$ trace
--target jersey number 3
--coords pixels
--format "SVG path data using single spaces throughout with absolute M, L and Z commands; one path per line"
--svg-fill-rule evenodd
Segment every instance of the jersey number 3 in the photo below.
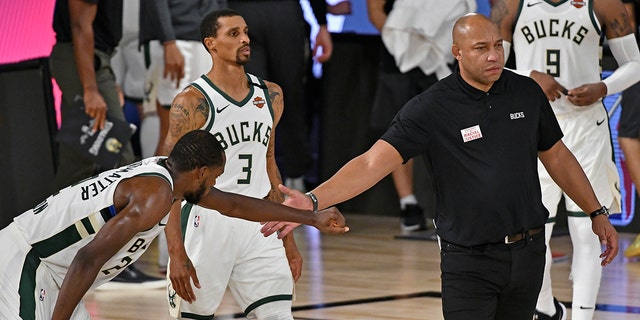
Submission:
M 245 173 L 245 177 L 237 180 L 238 185 L 239 184 L 250 184 L 251 180 L 252 166 L 252 154 L 239 154 L 238 156 L 239 160 L 243 161 L 247 164 L 245 166 L 241 167 L 241 171 Z

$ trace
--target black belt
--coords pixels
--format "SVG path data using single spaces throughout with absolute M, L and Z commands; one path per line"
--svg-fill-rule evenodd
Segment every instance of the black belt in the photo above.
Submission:
M 532 236 L 542 231 L 543 227 L 541 227 L 537 228 L 531 229 L 525 232 L 507 236 L 504 237 L 504 243 L 507 244 L 511 244 L 519 241 L 524 239 L 528 236 Z

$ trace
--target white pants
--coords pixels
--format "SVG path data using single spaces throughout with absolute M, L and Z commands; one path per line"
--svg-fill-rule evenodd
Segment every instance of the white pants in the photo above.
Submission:
M 558 121 L 565 135 L 562 140 L 578 161 L 589 179 L 599 201 L 615 213 L 621 211 L 621 195 L 619 189 L 619 177 L 614 161 L 607 113 L 602 103 L 598 102 L 592 106 L 579 109 L 575 111 L 557 116 Z M 592 318 L 599 289 L 602 270 L 599 256 L 601 249 L 598 237 L 592 232 L 590 218 L 569 198 L 565 196 L 566 209 L 569 215 L 568 222 L 573 248 L 571 275 L 573 282 L 572 318 L 576 320 Z M 547 223 L 546 227 L 547 261 L 541 290 L 536 309 L 546 314 L 553 315 L 555 311 L 552 292 L 550 271 L 552 262 L 551 250 L 549 244 L 554 223 Z M 550 218 L 555 218 L 559 201 L 564 194 L 547 173 L 543 165 L 538 163 L 543 202 L 550 214 Z
M 228 285 L 238 304 L 250 317 L 255 316 L 259 319 L 266 319 L 272 316 L 285 314 L 291 318 L 291 305 L 294 283 L 282 242 L 275 234 L 265 238 L 260 232 L 260 223 L 225 216 L 216 211 L 194 206 L 190 209 L 184 236 L 187 253 L 196 269 L 202 289 L 193 288 L 197 299 L 193 304 L 183 303 L 179 306 L 181 312 L 199 315 L 213 315 L 219 306 Z M 183 206 L 183 220 L 185 217 L 185 206 Z M 173 288 L 169 288 L 170 294 Z
M 0 319 L 7 320 L 33 319 L 38 320 L 50 320 L 53 312 L 60 288 L 58 282 L 62 279 L 56 279 L 50 269 L 36 257 L 31 247 L 24 239 L 15 222 L 0 231 L 0 243 L 6 244 L 0 257 L 0 307 Z M 76 308 L 71 318 L 73 320 L 87 320 L 91 317 L 81 302 Z

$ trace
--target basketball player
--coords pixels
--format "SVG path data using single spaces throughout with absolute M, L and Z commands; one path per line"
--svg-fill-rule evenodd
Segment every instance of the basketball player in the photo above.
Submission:
M 0 260 L 0 319 L 32 319 L 36 320 L 89 319 L 89 313 L 80 302 L 86 291 L 107 282 L 144 253 L 153 239 L 164 229 L 168 212 L 173 201 L 182 199 L 224 212 L 236 217 L 258 220 L 269 220 L 275 217 L 309 223 L 326 232 L 340 232 L 344 228 L 336 227 L 345 221 L 336 209 L 318 215 L 255 199 L 223 192 L 211 187 L 224 169 L 225 157 L 221 146 L 210 133 L 194 130 L 178 141 L 170 156 L 148 158 L 124 167 L 107 171 L 61 190 L 30 210 L 15 218 L 11 224 L 0 232 L 0 239 L 5 245 Z
M 228 161 L 224 172 L 217 181 L 216 188 L 276 202 L 284 201 L 282 194 L 277 188 L 281 181 L 274 155 L 274 135 L 277 124 L 283 112 L 282 90 L 277 84 L 265 81 L 244 71 L 244 65 L 249 61 L 250 53 L 248 27 L 239 12 L 229 9 L 215 11 L 206 16 L 201 23 L 201 38 L 213 62 L 211 70 L 178 95 L 172 103 L 169 130 L 165 144 L 165 153 L 171 150 L 176 140 L 190 130 L 203 129 L 211 132 L 222 144 Z M 184 233 L 184 251 L 180 236 L 179 223 L 171 224 L 167 229 L 170 262 L 169 271 L 171 282 L 178 287 L 169 288 L 169 297 L 175 289 L 189 304 L 176 304 L 169 301 L 171 313 L 178 317 L 199 319 L 212 317 L 219 305 L 228 285 L 237 301 L 249 318 L 266 319 L 292 319 L 291 308 L 294 281 L 300 276 L 302 259 L 291 236 L 281 240 L 275 236 L 265 237 L 259 232 L 261 224 L 225 217 L 218 212 L 187 204 L 182 207 L 182 219 L 187 221 Z M 189 264 L 188 256 L 195 267 L 201 289 L 196 281 L 196 291 L 191 291 L 191 271 L 182 267 Z M 181 293 L 182 288 L 187 288 L 187 297 Z M 191 221 L 200 221 L 197 226 Z
M 534 79 L 543 89 L 552 106 L 564 134 L 563 141 L 577 158 L 592 184 L 600 202 L 611 208 L 612 212 L 620 212 L 620 202 L 619 179 L 614 161 L 607 112 L 601 100 L 604 96 L 620 92 L 640 80 L 640 56 L 631 25 L 624 7 L 620 0 L 522 0 L 496 0 L 490 17 L 500 26 L 507 55 L 512 42 L 515 54 L 517 71 Z M 565 196 L 569 228 L 573 246 L 572 275 L 573 284 L 572 319 L 592 319 L 594 312 L 602 271 L 598 256 L 601 250 L 598 238 L 592 233 L 590 218 L 572 201 Z M 554 299 L 551 288 L 550 266 L 552 262 L 551 250 L 548 249 L 544 280 L 537 306 L 538 319 L 564 319 L 565 307 Z M 562 191 L 549 175 L 543 165 L 538 163 L 544 205 L 551 214 L 546 226 L 546 239 L 548 247 Z M 607 79 L 601 80 L 601 33 L 606 35 L 612 52 L 619 66 Z

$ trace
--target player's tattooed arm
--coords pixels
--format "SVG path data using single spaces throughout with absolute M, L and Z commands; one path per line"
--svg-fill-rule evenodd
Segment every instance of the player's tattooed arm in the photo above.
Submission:
M 266 155 L 267 159 L 267 172 L 270 180 L 271 188 L 266 198 L 273 202 L 282 203 L 284 200 L 284 196 L 277 186 L 282 183 L 282 178 L 275 160 L 275 136 L 276 128 L 282 115 L 284 109 L 283 94 L 280 86 L 271 82 L 265 81 L 268 91 L 269 98 L 273 112 L 273 126 Z
M 282 179 L 281 174 L 275 162 L 275 155 L 274 148 L 268 148 L 266 156 L 267 158 L 267 172 L 269 177 L 270 183 L 270 189 L 267 195 L 264 199 L 268 200 L 272 202 L 280 203 L 284 202 L 285 198 L 283 193 L 279 190 L 278 185 L 282 183 Z M 274 132 L 272 129 L 272 133 Z
M 284 109 L 283 95 L 281 87 L 274 83 L 266 82 L 274 117 L 274 124 L 271 135 L 267 152 L 267 170 L 271 185 L 271 189 L 266 197 L 271 201 L 281 203 L 284 201 L 284 195 L 277 186 L 282 183 L 281 175 L 275 161 L 275 133 L 277 124 L 280 119 Z M 283 243 L 294 281 L 300 277 L 301 273 L 303 260 L 298 250 L 292 233 L 288 233 L 283 240 Z
M 497 25 L 500 26 L 503 20 L 507 14 L 508 13 L 508 9 L 505 4 L 503 0 L 496 0 L 493 5 L 491 9 L 490 16 L 491 20 Z
M 188 89 L 177 95 L 172 104 L 169 116 L 169 126 L 168 133 L 163 146 L 163 154 L 168 155 L 177 141 L 186 133 L 201 128 L 209 117 L 210 109 L 205 99 L 199 94 Z
M 501 34 L 504 40 L 511 42 L 512 40 L 513 27 L 515 22 L 515 15 L 518 9 L 518 1 L 510 0 L 495 0 L 491 9 L 490 16 L 491 20 L 499 27 Z
M 266 81 L 269 97 L 271 104 L 274 109 L 274 113 L 278 113 L 281 115 L 284 107 L 283 96 L 282 90 L 280 86 L 272 82 Z M 277 116 L 278 121 L 280 116 Z
M 618 0 L 601 0 L 597 1 L 594 1 L 594 10 L 599 21 L 602 21 L 604 31 L 608 39 L 611 39 L 625 36 L 634 32 L 634 27 L 630 18 L 623 4 Z

